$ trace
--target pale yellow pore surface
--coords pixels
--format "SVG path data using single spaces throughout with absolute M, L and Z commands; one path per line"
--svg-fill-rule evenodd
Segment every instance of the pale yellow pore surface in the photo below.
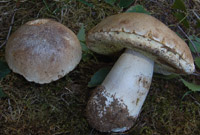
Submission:
M 87 40 L 87 44 L 90 49 L 98 53 L 108 55 L 119 51 L 123 49 L 123 48 L 127 48 L 139 51 L 145 55 L 149 56 L 158 64 L 165 69 L 171 72 L 186 74 L 190 74 L 194 72 L 195 69 L 193 59 L 190 51 L 186 43 L 178 36 L 164 24 L 160 21 L 153 17 L 145 14 L 139 13 L 122 13 L 108 17 L 101 22 L 96 26 L 88 33 Z

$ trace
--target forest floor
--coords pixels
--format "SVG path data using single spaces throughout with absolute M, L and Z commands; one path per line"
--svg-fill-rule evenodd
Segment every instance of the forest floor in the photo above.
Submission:
M 40 85 L 35 83 L 26 81 L 21 75 L 11 72 L 4 78 L 0 80 L 0 87 L 7 96 L 0 99 L 0 134 L 3 135 L 108 135 L 117 133 L 101 133 L 90 127 L 85 116 L 85 110 L 89 96 L 90 96 L 93 89 L 86 86 L 94 73 L 103 67 L 112 66 L 116 59 L 105 56 L 98 55 L 94 53 L 94 55 L 86 60 L 81 60 L 80 64 L 71 72 L 63 78 L 49 84 Z M 200 93 L 194 92 L 187 95 L 182 99 L 183 95 L 190 90 L 177 78 L 169 79 L 159 75 L 155 74 L 154 75 L 150 90 L 146 100 L 142 108 L 142 111 L 133 128 L 123 134 L 134 135 L 200 135 Z M 13 0 L 0 0 L 0 46 L 4 43 L 6 39 L 13 20 L 12 28 L 10 32 L 12 33 L 17 30 L 20 26 L 28 21 L 40 18 L 49 18 L 53 19 L 69 27 L 76 35 L 83 24 L 85 27 L 86 33 L 103 19 L 108 16 L 122 12 L 126 10 L 120 8 L 116 5 L 110 5 L 101 0 L 92 0 L 88 2 L 94 6 L 92 7 L 77 0 L 30 0 L 18 2 Z M 170 27 L 170 28 L 184 37 L 180 30 L 174 24 L 178 23 L 177 19 L 173 16 L 174 8 L 172 10 L 173 0 L 137 0 L 131 5 L 141 5 L 155 17 Z M 200 14 L 200 4 L 194 0 L 185 0 L 186 6 L 189 16 L 189 20 L 190 27 L 186 28 L 180 24 L 187 35 L 193 35 L 200 36 L 200 29 L 195 27 L 195 16 L 192 11 L 195 9 L 196 13 Z M 183 77 L 189 81 L 196 80 L 196 83 L 200 83 L 198 76 L 191 75 Z M 5 44 L 0 49 L 0 60 L 5 61 Z

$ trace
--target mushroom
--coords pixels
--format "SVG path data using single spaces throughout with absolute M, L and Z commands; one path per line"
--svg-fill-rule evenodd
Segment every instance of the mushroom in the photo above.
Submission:
M 130 129 L 139 115 L 142 106 L 149 90 L 152 78 L 154 67 L 160 72 L 166 73 L 170 72 L 180 74 L 189 74 L 193 73 L 195 69 L 191 53 L 186 43 L 163 23 L 151 16 L 141 13 L 121 13 L 119 14 L 108 17 L 102 21 L 92 29 L 88 33 L 86 42 L 89 48 L 93 51 L 100 54 L 107 55 L 114 54 L 125 48 L 125 52 L 121 55 L 101 85 L 96 88 L 90 98 L 87 105 L 86 112 L 88 121 L 92 127 L 102 132 L 123 132 Z
M 16 73 L 20 74 L 25 77 L 28 81 L 32 81 L 40 84 L 49 83 L 58 79 L 64 76 L 69 72 L 73 70 L 80 61 L 82 55 L 80 43 L 78 39 L 74 33 L 69 29 L 63 25 L 57 22 L 50 19 L 39 19 L 31 21 L 24 24 L 9 37 L 6 47 L 5 54 L 6 60 L 10 68 Z

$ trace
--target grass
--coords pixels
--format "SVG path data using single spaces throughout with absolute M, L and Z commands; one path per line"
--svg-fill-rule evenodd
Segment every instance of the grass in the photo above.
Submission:
M 24 135 L 28 134 L 39 135 L 102 135 L 106 133 L 100 133 L 89 126 L 85 116 L 85 108 L 92 89 L 86 87 L 92 75 L 98 70 L 106 65 L 113 65 L 114 60 L 95 54 L 97 61 L 93 58 L 86 62 L 82 61 L 76 68 L 65 77 L 53 83 L 42 85 L 28 82 L 21 76 L 14 73 L 7 75 L 4 79 L 0 81 L 0 86 L 7 95 L 7 98 L 0 99 L 0 134 L 5 135 Z M 165 134 L 182 135 L 195 135 L 200 134 L 200 93 L 193 93 L 187 96 L 182 101 L 182 96 L 189 90 L 177 79 L 167 80 L 154 77 L 149 94 L 142 110 L 141 114 L 133 128 L 125 134 L 134 135 L 161 135 Z M 11 20 L 13 16 L 13 12 L 16 11 L 12 32 L 13 32 L 23 24 L 28 21 L 38 18 L 51 18 L 60 22 L 68 27 L 77 34 L 83 23 L 87 31 L 97 24 L 101 20 L 105 17 L 123 11 L 119 8 L 105 3 L 103 1 L 91 0 L 94 9 L 78 1 L 72 0 L 61 0 L 58 2 L 47 0 L 31 0 L 24 2 L 16 2 L 8 0 L 0 3 L 0 46 L 5 40 L 9 30 Z M 171 9 L 172 1 L 145 1 L 136 1 L 135 4 L 141 4 L 156 17 L 167 25 L 176 24 L 177 20 L 172 15 L 173 10 Z M 190 29 L 183 28 L 186 33 L 198 35 L 200 32 L 199 28 L 195 28 L 195 17 L 191 12 L 193 8 L 200 15 L 200 4 L 194 1 L 186 0 L 188 10 L 192 14 L 189 14 Z M 0 50 L 0 59 L 5 60 L 4 56 L 5 44 Z M 199 79 L 199 77 L 193 76 L 187 76 L 186 80 Z M 175 26 L 170 26 L 175 31 L 181 33 Z

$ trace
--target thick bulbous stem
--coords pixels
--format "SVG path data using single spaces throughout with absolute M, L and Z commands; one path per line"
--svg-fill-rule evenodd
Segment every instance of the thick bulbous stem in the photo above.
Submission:
M 124 132 L 132 127 L 140 112 L 142 106 L 148 93 L 151 83 L 153 73 L 154 63 L 152 60 L 141 54 L 137 52 L 127 49 L 120 57 L 115 64 L 101 85 L 95 89 L 92 95 L 89 100 L 87 107 L 87 117 L 90 124 L 92 126 L 96 129 L 102 132 Z

